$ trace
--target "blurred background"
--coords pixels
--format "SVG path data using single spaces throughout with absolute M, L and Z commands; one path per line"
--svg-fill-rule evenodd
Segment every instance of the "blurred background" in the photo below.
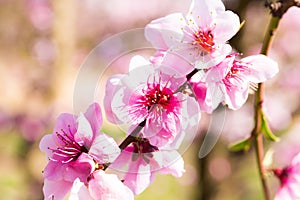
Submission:
M 187 12 L 190 0 L 112 0 L 108 1 L 100 0 L 51 0 L 0 0 L 0 88 L 1 92 L 0 105 L 0 199 L 33 200 L 43 199 L 42 188 L 43 180 L 42 171 L 46 164 L 46 156 L 38 149 L 39 142 L 43 135 L 51 133 L 57 116 L 63 112 L 73 112 L 74 88 L 80 67 L 93 48 L 102 41 L 117 33 L 135 28 L 142 28 L 152 20 L 174 12 Z M 199 133 L 193 143 L 184 154 L 186 172 L 183 177 L 178 179 L 167 175 L 157 176 L 153 184 L 143 193 L 135 198 L 138 200 L 159 199 L 171 200 L 175 199 L 182 200 L 191 199 L 236 200 L 241 199 L 246 200 L 263 199 L 253 150 L 235 153 L 228 151 L 228 144 L 249 137 L 253 124 L 253 96 L 249 100 L 238 112 L 227 111 L 226 121 L 221 138 L 211 153 L 201 161 L 197 156 L 203 135 L 206 131 L 210 119 L 210 115 L 203 115 L 199 128 Z M 280 74 L 267 83 L 265 109 L 270 121 L 271 127 L 275 134 L 283 138 L 278 144 L 266 143 L 266 147 L 276 152 L 273 157 L 272 166 L 285 166 L 294 154 L 300 151 L 300 81 L 300 20 L 300 8 L 294 8 L 289 10 L 281 22 L 270 55 L 280 64 Z M 226 8 L 235 11 L 245 23 L 242 29 L 230 42 L 244 56 L 259 53 L 265 31 L 270 17 L 268 11 L 260 0 L 224 0 Z M 111 64 L 113 70 L 108 73 L 126 72 L 129 58 L 125 56 Z M 116 136 L 123 136 L 116 128 L 105 122 L 104 131 Z M 276 190 L 279 182 L 274 178 L 270 178 L 269 183 L 272 187 L 272 195 Z M 104 91 L 104 83 L 99 83 L 100 90 Z M 137 42 L 128 39 L 128 43 Z M 101 103 L 101 94 L 97 100 Z M 114 45 L 108 48 L 115 49 Z M 292 147 L 292 150 L 285 150 Z

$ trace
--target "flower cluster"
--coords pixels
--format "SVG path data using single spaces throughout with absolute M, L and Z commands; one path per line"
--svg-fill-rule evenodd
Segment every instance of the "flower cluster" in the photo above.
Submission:
M 176 177 L 180 177 L 184 172 L 184 162 L 178 150 L 186 135 L 193 131 L 197 130 L 201 112 L 212 113 L 221 102 L 231 109 L 237 110 L 246 102 L 250 88 L 273 77 L 278 71 L 277 63 L 264 55 L 255 55 L 240 59 L 227 42 L 238 32 L 240 25 L 239 17 L 231 11 L 226 11 L 221 0 L 193 0 L 188 14 L 176 13 L 153 21 L 145 27 L 145 36 L 157 51 L 149 60 L 137 55 L 131 59 L 128 73 L 115 75 L 109 78 L 107 82 L 104 100 L 104 109 L 108 120 L 115 124 L 124 124 L 128 126 L 127 137 L 119 146 L 113 139 L 100 131 L 102 123 L 101 109 L 97 103 L 92 104 L 85 113 L 78 116 L 63 114 L 58 117 L 53 134 L 47 135 L 41 140 L 40 149 L 46 153 L 49 161 L 44 171 L 44 190 L 45 199 L 64 199 L 68 194 L 70 199 L 133 199 L 134 194 L 139 194 L 147 188 L 154 179 L 156 173 L 165 174 L 171 174 Z M 120 172 L 118 175 L 105 173 L 106 168 Z

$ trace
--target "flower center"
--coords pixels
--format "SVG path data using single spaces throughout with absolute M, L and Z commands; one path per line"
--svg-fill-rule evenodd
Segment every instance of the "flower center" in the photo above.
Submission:
M 247 64 L 239 62 L 240 61 L 234 61 L 233 65 L 230 70 L 227 74 L 225 78 L 224 77 L 223 82 L 229 91 L 230 90 L 234 87 L 243 86 L 244 78 L 243 80 L 244 74 L 250 73 L 249 66 L 248 68 Z
M 136 160 L 141 155 L 145 162 L 149 163 L 150 159 L 153 157 L 152 153 L 160 150 L 155 146 L 151 145 L 148 139 L 146 138 L 141 138 L 137 141 L 132 143 L 134 148 L 133 151 L 133 160 Z
M 276 176 L 278 177 L 281 183 L 281 185 L 283 185 L 287 182 L 289 177 L 290 170 L 287 166 L 287 168 L 281 169 L 273 169 L 273 171 L 275 175 Z
M 81 145 L 77 142 L 75 140 L 70 128 L 70 125 L 68 125 L 68 132 L 67 132 L 63 129 L 61 129 L 61 132 L 56 132 L 56 135 L 59 140 L 61 145 L 55 149 L 51 149 L 52 148 L 48 147 L 51 151 L 52 150 L 53 154 L 52 158 L 49 159 L 56 162 L 67 163 L 68 163 L 72 161 L 75 161 L 83 152 L 88 153 L 88 150 L 82 145 Z
M 170 113 L 171 112 L 178 113 L 181 106 L 180 102 L 171 89 L 167 87 L 169 83 L 168 81 L 163 87 L 160 79 L 157 83 L 154 79 L 153 83 L 147 83 L 145 87 L 140 91 L 132 95 L 129 102 L 129 114 L 133 120 L 142 121 L 152 112 L 158 114 L 162 112 Z
M 206 51 L 210 53 L 212 52 L 214 44 L 214 38 L 212 32 L 211 34 L 211 30 L 206 31 L 200 30 L 198 30 L 198 31 L 194 33 L 195 42 L 200 46 Z
M 150 110 L 152 106 L 157 105 L 158 105 L 166 109 L 170 108 L 170 104 L 173 98 L 173 93 L 171 89 L 165 87 L 161 89 L 161 85 L 159 84 L 153 83 L 152 85 L 148 85 L 148 87 L 144 90 L 143 91 L 144 95 L 140 99 L 143 105 L 149 110 Z

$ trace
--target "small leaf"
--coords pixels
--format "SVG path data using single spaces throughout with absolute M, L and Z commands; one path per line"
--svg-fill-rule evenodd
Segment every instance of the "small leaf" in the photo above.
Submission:
M 240 141 L 239 141 L 236 143 L 232 144 L 229 146 L 229 150 L 235 152 L 241 151 L 245 151 L 249 150 L 249 149 L 251 145 L 251 137 L 244 140 Z
M 271 141 L 277 142 L 281 139 L 272 133 L 274 132 L 271 131 L 267 122 L 266 115 L 265 117 L 264 113 L 262 113 L 262 128 L 261 126 L 262 130 L 261 128 L 262 133 L 266 136 L 265 137 Z

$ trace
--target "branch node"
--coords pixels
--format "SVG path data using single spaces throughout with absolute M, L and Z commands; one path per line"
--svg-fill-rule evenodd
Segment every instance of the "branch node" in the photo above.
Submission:
M 273 17 L 277 17 L 281 18 L 287 11 L 289 8 L 295 6 L 300 7 L 300 0 L 266 0 L 265 2 L 265 6 L 269 8 L 271 13 Z

